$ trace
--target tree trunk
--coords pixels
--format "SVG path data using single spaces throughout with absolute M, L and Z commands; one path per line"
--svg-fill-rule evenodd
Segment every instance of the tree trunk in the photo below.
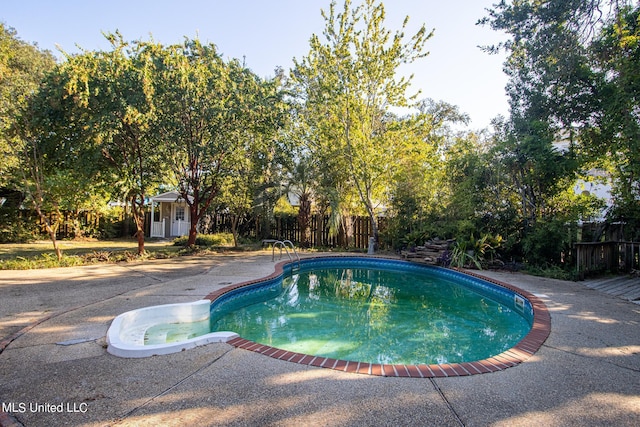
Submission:
M 45 225 L 45 228 L 52 242 L 56 256 L 59 262 L 62 258 L 62 251 L 60 248 L 56 238 L 56 233 L 58 226 L 58 221 L 56 221 L 56 225 L 52 225 L 48 217 L 45 215 L 43 213 L 38 205 L 34 203 L 37 212 L 40 218 Z M 59 212 L 58 217 L 59 219 Z
M 307 248 L 311 247 L 310 225 L 311 205 L 310 197 L 308 193 L 304 193 L 300 195 L 299 202 L 299 209 L 297 218 L 300 229 L 301 239 L 300 237 L 301 242 L 300 243 L 302 247 Z
M 84 233 L 81 226 L 80 215 L 80 211 L 76 208 L 70 212 L 71 218 L 71 223 L 72 223 L 74 239 L 78 239 L 84 237 Z
M 374 248 L 376 249 L 378 248 L 379 234 L 378 226 L 377 221 L 374 210 L 370 203 L 367 203 L 366 206 L 367 210 L 371 223 L 372 232 L 372 236 L 370 236 L 374 238 Z
M 137 226 L 137 231 L 136 233 L 138 245 L 138 254 L 140 255 L 144 253 L 145 251 L 145 241 L 144 230 L 143 226 Z
M 139 256 L 145 252 L 145 245 L 144 222 L 144 215 L 141 219 L 137 210 L 134 210 L 134 221 L 136 225 L 136 231 L 135 235 L 138 243 L 138 248 L 137 252 Z
M 342 215 L 342 225 L 344 232 L 344 246 L 351 247 L 355 246 L 354 235 L 354 217 L 348 214 L 348 212 L 344 212 Z
M 373 214 L 370 214 L 370 217 L 372 229 L 372 236 L 374 239 L 374 249 L 378 250 L 379 236 L 379 231 L 378 227 L 377 220 Z
M 189 231 L 188 238 L 187 246 L 193 246 L 196 244 L 197 232 L 197 223 L 191 222 Z
M 137 252 L 139 256 L 145 252 L 145 239 L 144 226 L 145 220 L 143 206 L 144 196 L 141 194 L 140 199 L 142 202 L 138 204 L 136 200 L 136 196 L 131 197 L 131 203 L 133 219 L 136 226 L 136 231 L 135 235 L 137 239 L 138 244 L 138 248 Z
M 195 201 L 189 205 L 190 213 L 190 228 L 189 230 L 187 246 L 193 246 L 196 244 L 197 232 L 197 225 L 200 218 L 200 214 L 198 210 L 197 200 L 193 200 Z M 183 197 L 187 197 L 184 194 Z
M 238 234 L 237 227 L 239 220 L 239 215 L 232 215 L 231 218 L 231 226 L 234 243 L 234 247 L 238 249 Z

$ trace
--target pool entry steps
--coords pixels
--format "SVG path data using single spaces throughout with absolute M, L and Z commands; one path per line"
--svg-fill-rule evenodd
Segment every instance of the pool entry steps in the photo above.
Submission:
M 295 263 L 289 253 L 290 260 L 277 263 L 273 274 L 262 279 L 228 286 L 209 294 L 204 300 L 183 304 L 172 304 L 144 308 L 121 314 L 113 322 L 107 334 L 108 352 L 121 357 L 145 357 L 176 352 L 212 342 L 224 342 L 235 347 L 259 353 L 266 356 L 294 363 L 354 373 L 382 376 L 425 378 L 472 375 L 500 371 L 517 365 L 527 360 L 543 345 L 550 333 L 550 315 L 545 305 L 537 296 L 503 282 L 497 281 L 469 271 L 442 269 L 446 275 L 459 275 L 465 280 L 478 280 L 481 287 L 495 287 L 500 292 L 511 292 L 514 305 L 518 308 L 530 307 L 533 316 L 531 330 L 514 347 L 486 359 L 469 362 L 407 365 L 403 364 L 383 364 L 343 360 L 294 352 L 247 340 L 232 332 L 212 332 L 196 337 L 190 337 L 179 330 L 169 330 L 165 332 L 179 341 L 163 344 L 145 344 L 145 340 L 153 339 L 148 335 L 162 335 L 166 330 L 157 327 L 153 334 L 148 332 L 160 324 L 187 322 L 199 322 L 208 323 L 212 305 L 222 304 L 226 300 L 238 298 L 239 294 L 250 293 L 267 284 L 282 280 L 286 272 L 291 272 Z M 382 263 L 405 263 L 415 268 L 415 263 L 380 257 L 331 256 L 305 259 L 303 264 L 343 258 L 361 262 L 374 261 Z
M 173 353 L 215 342 L 226 342 L 239 336 L 232 332 L 214 332 L 192 337 L 189 332 L 185 333 L 174 329 L 157 330 L 156 334 L 164 334 L 163 344 L 145 344 L 145 340 L 148 340 L 148 331 L 158 325 L 188 325 L 198 322 L 206 323 L 207 328 L 210 315 L 211 300 L 205 299 L 189 303 L 171 304 L 147 307 L 127 312 L 116 317 L 107 332 L 108 352 L 119 357 L 132 358 L 139 358 Z M 166 339 L 170 332 L 175 335 L 171 341 Z

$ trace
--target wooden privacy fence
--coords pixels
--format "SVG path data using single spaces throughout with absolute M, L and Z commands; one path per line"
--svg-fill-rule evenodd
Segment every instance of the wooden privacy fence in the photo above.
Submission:
M 369 217 L 359 216 L 352 216 L 345 221 L 351 231 L 348 236 L 342 225 L 336 235 L 330 235 L 329 215 L 311 215 L 307 243 L 310 247 L 352 247 L 366 249 L 372 232 L 371 221 Z M 240 236 L 253 239 L 272 238 L 283 240 L 290 240 L 297 245 L 302 245 L 304 240 L 297 216 L 275 216 L 267 225 L 258 217 L 246 217 L 237 225 Z M 86 231 L 90 229 L 94 231 L 106 226 L 104 218 L 90 212 L 82 212 L 74 214 L 70 212 L 61 212 L 60 225 L 57 231 L 57 239 L 73 238 L 78 230 Z M 232 232 L 232 215 L 223 213 L 205 216 L 197 228 L 200 233 Z M 130 237 L 136 231 L 130 216 L 120 216 L 112 228 L 113 237 Z M 22 213 L 36 223 L 44 234 L 44 223 L 34 212 L 26 211 Z M 145 214 L 145 235 L 149 237 L 150 213 Z M 379 231 L 383 232 L 387 221 L 381 216 L 378 220 Z M 59 217 L 54 213 L 47 213 L 50 222 L 56 221 Z
M 580 243 L 575 243 L 576 261 L 576 266 L 579 277 L 582 278 L 592 273 L 610 272 L 615 273 L 620 271 L 627 272 L 634 270 L 640 270 L 640 242 L 617 242 L 610 241 L 606 242 Z
M 372 231 L 371 222 L 369 217 L 354 216 L 347 219 L 351 232 L 348 237 L 342 226 L 336 235 L 330 235 L 329 215 L 311 215 L 307 245 L 311 247 L 353 247 L 363 249 L 368 248 L 368 241 Z M 304 240 L 297 216 L 290 215 L 282 216 L 276 216 L 267 224 L 259 217 L 245 217 L 238 225 L 239 236 L 255 239 L 268 238 L 293 241 L 297 246 L 303 244 Z M 200 222 L 198 232 L 207 234 L 224 232 L 228 233 L 232 232 L 232 215 L 224 213 L 219 213 L 205 216 Z M 380 230 L 384 230 L 385 218 L 378 218 L 378 223 Z
M 372 225 L 369 217 L 358 216 L 354 216 L 347 219 L 351 232 L 349 237 L 342 226 L 335 235 L 330 235 L 329 216 L 321 215 L 313 215 L 310 219 L 308 240 L 307 244 L 311 247 L 353 247 L 363 249 L 368 248 L 369 239 L 372 234 Z M 295 243 L 302 244 L 304 240 L 301 229 L 296 216 L 275 217 L 275 223 L 272 227 L 271 233 L 272 237 L 284 240 L 290 240 Z M 378 225 L 380 230 L 384 230 L 385 222 L 385 218 L 378 218 Z

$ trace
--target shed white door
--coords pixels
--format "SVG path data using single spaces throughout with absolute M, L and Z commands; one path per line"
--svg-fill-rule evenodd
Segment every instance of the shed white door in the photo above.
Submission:
M 189 211 L 186 204 L 182 203 L 183 204 L 172 203 L 171 226 L 171 236 L 180 236 L 187 235 L 190 223 L 189 218 Z

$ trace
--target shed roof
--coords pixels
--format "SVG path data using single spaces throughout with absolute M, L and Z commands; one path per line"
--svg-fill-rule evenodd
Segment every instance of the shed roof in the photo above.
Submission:
M 151 202 L 177 202 L 184 201 L 181 195 L 178 191 L 170 191 L 152 197 L 150 198 Z M 193 202 L 193 197 L 189 195 L 189 200 Z

